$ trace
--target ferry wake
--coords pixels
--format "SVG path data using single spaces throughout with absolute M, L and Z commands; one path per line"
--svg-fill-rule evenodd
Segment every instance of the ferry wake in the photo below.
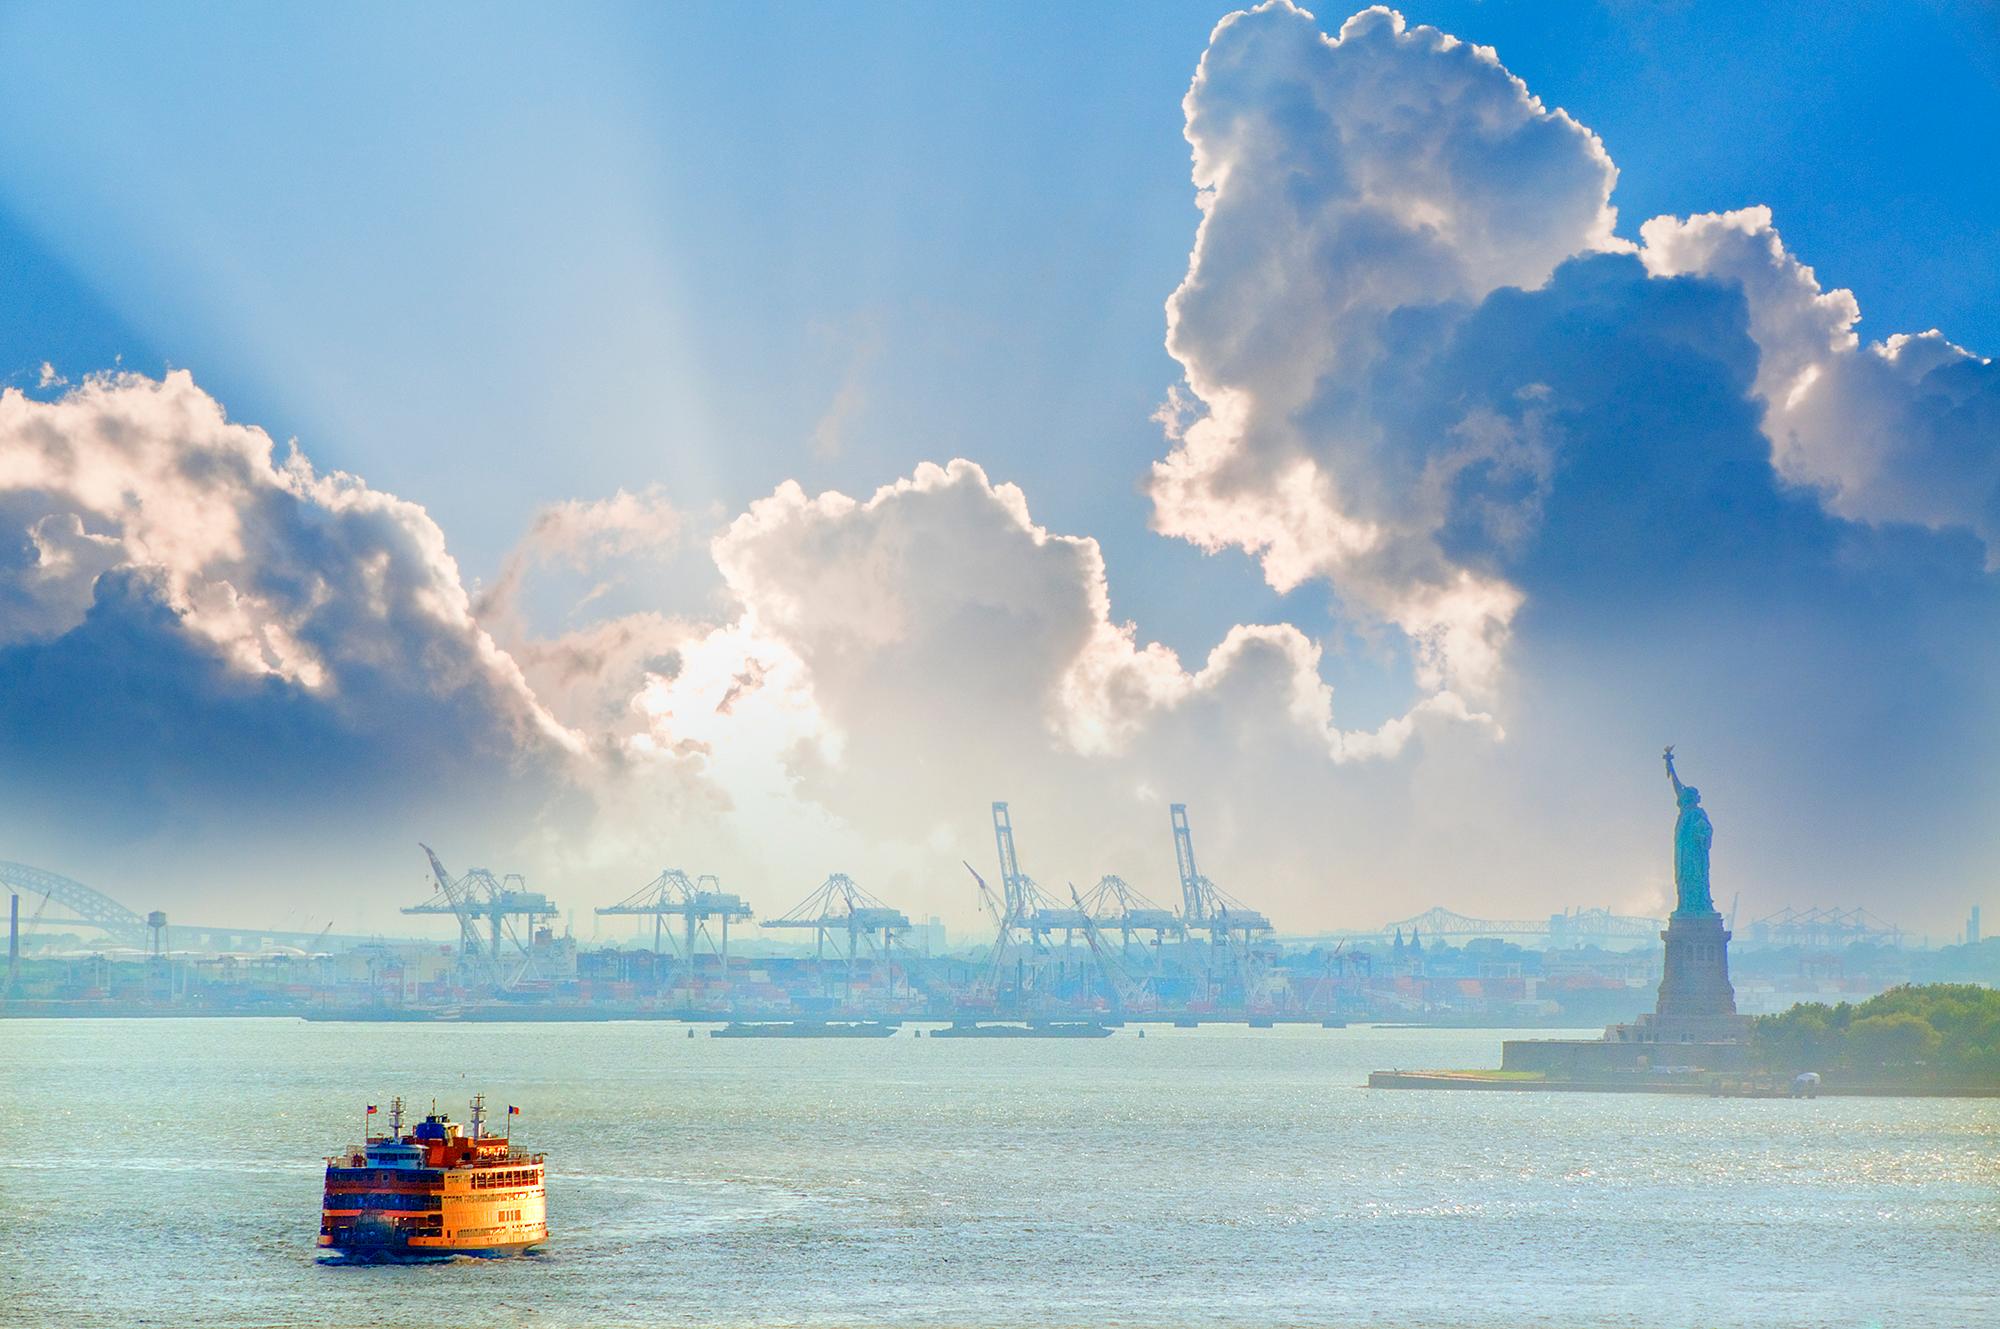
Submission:
M 363 1145 L 328 1157 L 318 1246 L 357 1260 L 426 1260 L 465 1256 L 495 1257 L 522 1253 L 548 1240 L 543 1155 L 515 1150 L 508 1135 L 487 1135 L 483 1130 L 485 1111 L 482 1094 L 472 1099 L 469 1130 L 434 1110 L 404 1135 L 402 1099 L 391 1100 L 388 1136 L 364 1135 Z M 370 1104 L 366 1116 L 371 1120 L 378 1110 Z M 508 1107 L 509 1123 L 519 1109 Z

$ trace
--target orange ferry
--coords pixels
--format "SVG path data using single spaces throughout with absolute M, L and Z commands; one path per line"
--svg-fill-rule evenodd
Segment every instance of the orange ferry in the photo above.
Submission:
M 407 1134 L 402 1134 L 402 1100 L 392 1100 L 388 1136 L 365 1134 L 363 1145 L 327 1159 L 319 1245 L 358 1259 L 401 1260 L 518 1254 L 547 1241 L 544 1155 L 516 1150 L 506 1135 L 483 1134 L 484 1095 L 472 1099 L 469 1131 L 434 1110 Z

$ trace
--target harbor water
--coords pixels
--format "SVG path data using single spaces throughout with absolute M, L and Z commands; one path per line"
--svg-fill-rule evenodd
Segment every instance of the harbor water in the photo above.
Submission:
M 1594 1326 L 2000 1324 L 2000 1100 L 1894 1099 L 1751 1100 L 1613 1095 L 1368 1091 L 1371 1068 L 1496 1065 L 1502 1032 L 1310 1027 L 1122 1030 L 1106 1040 L 710 1039 L 665 1022 L 561 1025 L 311 1024 L 295 1020 L 0 1020 L 0 1326 L 967 1326 L 1138 1325 Z M 396 1267 L 324 1263 L 315 1247 L 323 1156 L 360 1135 L 366 1103 L 462 1111 L 477 1090 L 497 1109 L 519 1104 L 518 1140 L 549 1155 L 550 1245 L 530 1258 Z

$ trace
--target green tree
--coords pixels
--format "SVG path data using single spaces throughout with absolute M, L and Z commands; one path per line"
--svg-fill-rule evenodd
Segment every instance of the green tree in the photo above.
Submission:
M 1830 1066 L 1841 1059 L 1843 1032 L 1835 1023 L 1835 1010 L 1823 1003 L 1802 1003 L 1780 1014 L 1759 1019 L 1753 1027 L 1753 1042 L 1759 1056 L 1766 1064 L 1789 1073 Z
M 1752 1022 L 1752 1043 L 1758 1060 L 1771 1070 L 1792 1073 L 1804 1070 L 1844 1071 L 1860 1079 L 1918 1078 L 1958 1085 L 2000 1086 L 2000 991 L 1973 984 L 1902 985 L 1857 1005 L 1806 1003 Z
M 1860 1070 L 1883 1068 L 1908 1069 L 1935 1059 L 1942 1044 L 1942 1036 L 1922 1015 L 1904 1011 L 1894 1013 L 1862 1016 L 1853 1021 L 1848 1032 L 1848 1051 L 1851 1062 Z

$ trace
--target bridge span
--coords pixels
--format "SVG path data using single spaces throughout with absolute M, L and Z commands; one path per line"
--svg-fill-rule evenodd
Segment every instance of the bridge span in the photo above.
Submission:
M 51 902 L 70 912 L 45 922 L 97 929 L 112 946 L 142 950 L 151 944 L 148 919 L 100 891 L 62 875 L 19 862 L 0 860 L 0 885 L 23 897 L 23 916 Z M 446 945 L 436 939 L 278 929 L 261 929 L 227 925 L 172 923 L 162 921 L 161 949 L 241 951 L 288 947 L 304 950 L 344 950 L 365 944 L 386 942 Z

